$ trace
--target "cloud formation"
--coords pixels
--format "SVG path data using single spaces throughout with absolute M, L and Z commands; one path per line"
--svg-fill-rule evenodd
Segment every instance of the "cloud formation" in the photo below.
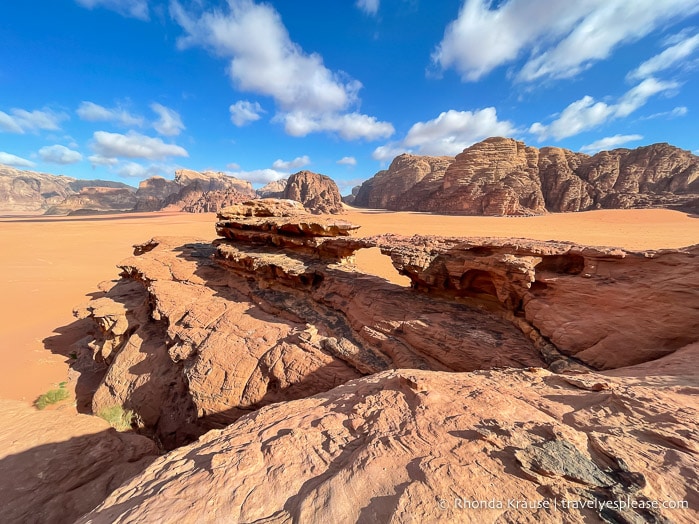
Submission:
M 581 147 L 579 151 L 591 154 L 593 154 L 603 150 L 611 150 L 623 144 L 643 139 L 642 135 L 635 134 L 629 135 L 622 135 L 618 134 L 613 136 L 602 138 L 590 144 Z
M 33 167 L 37 164 L 29 160 L 6 152 L 0 152 L 0 164 L 4 164 L 17 167 Z
M 73 150 L 61 145 L 53 145 L 51 146 L 46 146 L 39 149 L 38 154 L 43 161 L 63 165 L 73 164 L 82 161 L 82 154 L 77 151 Z
M 284 171 L 288 171 L 300 168 L 307 165 L 311 163 L 309 156 L 305 155 L 304 156 L 298 157 L 290 161 L 286 161 L 279 159 L 272 163 L 272 168 L 275 170 Z
M 36 132 L 40 130 L 59 130 L 61 121 L 67 119 L 67 115 L 49 110 L 39 110 L 29 111 L 22 109 L 14 108 L 10 110 L 10 114 L 0 111 L 0 130 L 7 132 L 19 134 L 23 134 L 27 132 Z
M 153 128 L 160 134 L 166 136 L 178 136 L 185 128 L 180 116 L 177 112 L 158 103 L 152 103 L 150 106 L 153 111 L 158 115 L 159 119 L 153 124 Z
M 264 184 L 278 180 L 289 176 L 289 173 L 267 168 L 268 169 L 262 169 L 247 171 L 243 170 L 237 171 L 226 172 L 226 174 L 254 183 L 260 183 Z
M 132 114 L 121 108 L 108 108 L 89 101 L 83 101 L 76 111 L 77 115 L 83 120 L 91 122 L 110 122 L 120 124 L 126 126 L 142 126 L 144 122 L 144 118 L 140 116 Z
M 650 97 L 663 92 L 675 89 L 680 85 L 675 82 L 660 81 L 652 77 L 646 79 L 628 91 L 614 104 L 597 101 L 591 96 L 585 96 L 566 107 L 554 121 L 547 125 L 538 122 L 531 125 L 529 132 L 538 136 L 538 140 L 542 141 L 549 137 L 560 140 L 594 128 L 614 119 L 628 116 L 646 103 Z
M 349 156 L 345 156 L 337 161 L 336 163 L 340 165 L 355 166 L 357 165 L 357 161 L 355 157 Z
M 259 120 L 264 112 L 265 112 L 258 102 L 252 102 L 245 100 L 241 100 L 229 106 L 230 115 L 232 123 L 238 127 L 241 127 L 251 122 Z
M 590 0 L 583 2 L 564 0 L 510 0 L 496 4 L 489 0 L 464 0 L 457 18 L 447 26 L 442 40 L 433 53 L 432 61 L 443 70 L 454 68 L 465 81 L 477 81 L 498 67 L 513 63 L 524 56 L 526 62 L 515 75 L 516 80 L 526 82 L 548 79 L 573 77 L 596 62 L 608 58 L 618 47 L 638 40 L 672 21 L 688 17 L 699 12 L 699 4 L 694 0 Z
M 699 49 L 699 33 L 689 37 L 685 34 L 681 34 L 679 39 L 671 39 L 670 42 L 676 42 L 660 53 L 645 61 L 640 66 L 629 73 L 626 77 L 631 80 L 638 80 L 652 76 L 660 72 L 674 67 L 679 64 L 683 64 L 687 59 Z
M 138 158 L 154 160 L 162 160 L 170 156 L 189 157 L 188 152 L 183 148 L 174 144 L 164 143 L 161 139 L 146 136 L 132 131 L 126 134 L 111 133 L 103 131 L 98 131 L 93 134 L 92 147 L 96 154 L 89 159 L 97 164 L 114 164 L 108 159 L 121 158 Z
M 380 0 L 357 0 L 355 5 L 366 14 L 373 16 L 377 14 L 379 9 L 380 4 Z
M 116 12 L 124 16 L 139 19 L 144 21 L 149 19 L 149 12 L 147 0 L 75 0 L 78 4 L 90 9 L 97 7 L 103 7 Z
M 345 139 L 365 138 L 370 139 L 385 135 L 390 124 L 378 121 L 373 117 L 356 113 L 346 114 L 349 108 L 358 104 L 358 92 L 362 86 L 360 82 L 341 72 L 333 72 L 325 66 L 322 57 L 316 53 L 307 53 L 296 43 L 292 41 L 279 13 L 270 4 L 257 4 L 251 0 L 228 0 L 228 11 L 212 10 L 195 15 L 187 11 L 176 1 L 171 2 L 171 14 L 187 34 L 178 40 L 178 46 L 182 49 L 193 46 L 202 46 L 229 60 L 228 73 L 237 90 L 273 97 L 280 113 L 275 120 L 284 122 L 287 133 L 297 136 L 323 131 L 335 132 Z M 251 114 L 260 114 L 255 110 Z
M 482 139 L 493 136 L 510 136 L 516 132 L 514 125 L 508 121 L 502 121 L 498 119 L 496 110 L 493 106 L 475 111 L 462 111 L 450 110 L 442 113 L 434 119 L 424 122 L 417 122 L 410 129 L 402 141 L 387 144 L 376 148 L 372 156 L 376 160 L 387 161 L 404 152 L 413 152 L 426 155 L 455 155 Z

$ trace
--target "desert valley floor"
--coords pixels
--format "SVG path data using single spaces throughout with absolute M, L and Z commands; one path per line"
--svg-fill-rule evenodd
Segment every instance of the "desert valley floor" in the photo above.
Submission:
M 133 253 L 133 246 L 156 236 L 188 236 L 209 242 L 215 238 L 215 214 L 151 213 L 52 218 L 36 216 L 0 217 L 0 285 L 2 292 L 0 311 L 0 357 L 3 363 L 0 373 L 0 443 L 4 448 L 0 454 L 2 460 L 54 443 L 102 431 L 107 427 L 103 420 L 79 415 L 71 404 L 65 403 L 41 413 L 49 429 L 24 424 L 33 408 L 29 405 L 41 394 L 67 379 L 69 370 L 65 347 L 81 335 L 61 330 L 73 322 L 72 309 L 87 301 L 100 282 L 118 279 L 117 263 Z M 513 218 L 440 216 L 418 213 L 350 209 L 343 219 L 362 226 L 353 236 L 377 235 L 382 233 L 521 238 L 570 241 L 591 246 L 615 246 L 631 250 L 674 249 L 699 242 L 699 217 L 680 212 L 661 209 L 631 210 L 610 210 Z M 404 285 L 406 278 L 399 275 L 376 247 L 357 252 L 357 265 L 364 271 Z M 16 461 L 6 463 L 20 471 L 23 465 Z M 32 434 L 18 434 L 29 427 Z
M 214 229 L 215 215 L 155 212 L 91 217 L 22 217 L 0 218 L 0 276 L 3 293 L 0 309 L 0 357 L 3 363 L 0 379 L 0 398 L 23 400 L 29 403 L 55 384 L 65 380 L 68 369 L 64 357 L 47 352 L 43 342 L 56 329 L 71 323 L 73 308 L 86 300 L 100 282 L 118 278 L 117 263 L 132 254 L 132 246 L 155 236 L 193 236 L 209 241 L 216 237 Z M 608 210 L 529 217 L 478 217 L 444 216 L 421 213 L 374 211 L 353 209 L 342 218 L 362 226 L 355 235 L 366 236 L 383 233 L 526 238 L 541 240 L 565 240 L 588 245 L 621 247 L 632 250 L 675 248 L 691 245 L 699 242 L 699 218 L 685 213 L 661 209 L 635 210 Z M 398 277 L 387 258 L 373 250 L 357 255 L 358 264 L 366 271 L 389 279 Z

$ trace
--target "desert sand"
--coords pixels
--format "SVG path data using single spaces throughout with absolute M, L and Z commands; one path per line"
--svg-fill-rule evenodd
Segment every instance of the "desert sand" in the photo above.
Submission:
M 73 321 L 72 310 L 96 291 L 99 282 L 118 278 L 117 262 L 132 254 L 132 245 L 143 242 L 154 236 L 172 235 L 193 236 L 210 241 L 215 237 L 213 214 L 157 213 L 103 215 L 95 217 L 0 217 L 0 280 L 2 292 L 0 311 L 0 357 L 3 363 L 0 384 L 0 398 L 31 401 L 66 378 L 68 370 L 66 357 L 54 354 L 46 349 L 44 340 Z M 699 242 L 699 218 L 683 213 L 661 209 L 641 210 L 611 210 L 514 218 L 441 216 L 406 212 L 389 213 L 377 211 L 352 209 L 343 218 L 362 226 L 357 234 L 372 235 L 389 232 L 406 235 L 427 234 L 450 236 L 495 236 L 531 238 L 541 240 L 568 240 L 584 244 L 616 246 L 634 250 L 677 248 Z M 398 276 L 386 259 L 374 251 L 357 254 L 357 262 L 365 270 L 390 279 Z

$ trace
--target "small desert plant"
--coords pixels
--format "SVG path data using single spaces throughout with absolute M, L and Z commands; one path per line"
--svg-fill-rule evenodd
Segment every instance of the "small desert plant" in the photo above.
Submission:
M 132 422 L 134 418 L 134 412 L 130 410 L 126 410 L 120 406 L 116 405 L 100 410 L 96 415 L 107 421 L 111 426 L 120 431 L 125 431 L 131 429 Z
M 37 409 L 42 410 L 49 405 L 57 403 L 70 397 L 69 391 L 65 389 L 66 382 L 61 382 L 58 388 L 50 390 L 37 398 L 34 404 Z

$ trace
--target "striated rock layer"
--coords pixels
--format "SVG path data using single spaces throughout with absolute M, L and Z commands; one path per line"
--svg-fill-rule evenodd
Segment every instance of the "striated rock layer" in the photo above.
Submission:
M 466 149 L 454 158 L 444 157 L 425 157 L 406 154 L 397 157 L 387 171 L 381 171 L 362 185 L 353 201 L 355 206 L 404 211 L 423 211 L 447 214 L 480 215 L 528 215 L 550 212 L 566 212 L 605 208 L 666 207 L 699 211 L 699 158 L 691 153 L 663 143 L 638 148 L 634 150 L 622 149 L 601 152 L 593 156 L 554 147 L 535 148 L 509 138 L 489 138 Z
M 351 382 L 313 397 L 265 407 L 222 430 L 207 433 L 195 443 L 160 458 L 79 522 L 89 523 L 178 521 L 183 522 L 546 522 L 696 522 L 699 517 L 697 422 L 699 415 L 696 377 L 681 377 L 675 386 L 653 387 L 595 374 L 571 377 L 533 368 L 526 370 L 486 371 L 459 373 L 412 370 L 387 371 Z
M 699 339 L 699 247 L 641 253 L 563 243 L 493 239 L 382 236 L 361 238 L 349 235 L 357 226 L 328 217 L 313 217 L 294 201 L 256 200 L 220 211 L 216 230 L 222 238 L 212 244 L 176 238 L 157 238 L 135 248 L 135 256 L 120 263 L 122 279 L 76 312 L 79 317 L 94 321 L 92 336 L 78 352 L 81 358 L 102 362 L 106 370 L 91 400 L 93 410 L 117 404 L 136 411 L 142 424 L 168 448 L 184 443 L 208 428 L 223 426 L 266 404 L 307 397 L 364 375 L 399 368 L 460 372 L 505 367 L 547 366 L 556 371 L 581 372 L 635 365 L 667 355 Z M 357 249 L 378 247 L 413 284 L 409 289 L 358 271 L 352 260 Z

